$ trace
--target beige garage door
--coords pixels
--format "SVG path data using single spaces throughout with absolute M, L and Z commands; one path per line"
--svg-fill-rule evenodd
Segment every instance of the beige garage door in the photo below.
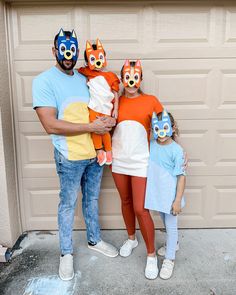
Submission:
M 23 4 L 19 2 L 8 7 L 8 24 L 9 28 L 14 114 L 21 214 L 24 230 L 43 229 L 57 229 L 58 182 L 53 159 L 53 151 L 49 136 L 45 134 L 32 108 L 31 84 L 34 77 L 54 64 L 50 50 L 54 35 L 60 27 L 67 29 L 75 28 L 78 35 L 82 55 L 86 39 L 100 38 L 103 42 L 109 58 L 109 68 L 118 73 L 125 58 L 141 58 L 144 70 L 144 90 L 158 96 L 162 102 L 177 118 L 181 132 L 181 141 L 189 155 L 189 166 L 186 193 L 187 205 L 180 219 L 180 226 L 186 228 L 195 227 L 236 227 L 236 58 L 236 8 L 228 4 L 212 6 L 206 5 L 206 1 L 196 3 L 188 1 L 175 4 L 168 1 L 167 6 L 157 2 L 152 4 L 145 0 L 142 4 L 130 4 L 127 0 L 126 4 L 116 4 L 65 5 L 55 2 L 55 5 Z M 106 169 L 102 186 L 100 208 L 102 228 L 124 228 L 120 211 L 120 202 L 109 171 Z M 84 227 L 79 206 L 76 216 L 76 228 Z M 156 224 L 161 225 L 156 215 Z M 78 65 L 82 65 L 82 60 L 78 60 Z

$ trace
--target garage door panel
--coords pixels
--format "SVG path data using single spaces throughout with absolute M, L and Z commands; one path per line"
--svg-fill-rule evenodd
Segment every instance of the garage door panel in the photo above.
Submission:
M 25 226 L 27 230 L 44 229 L 57 229 L 57 210 L 59 202 L 59 183 L 58 178 L 32 178 L 28 179 L 24 179 L 23 181 L 25 200 L 24 205 L 26 214 L 25 218 L 26 222 Z M 121 215 L 120 204 L 120 199 L 117 192 L 113 189 L 106 189 L 102 188 L 100 194 L 100 200 L 99 204 L 100 208 L 100 221 L 104 229 L 105 228 L 124 228 L 124 223 Z M 81 192 L 78 197 L 78 205 L 75 214 L 75 228 L 78 229 L 85 228 L 82 212 Z
M 236 120 L 230 120 L 226 121 L 220 120 L 214 120 L 210 121 L 206 120 L 177 120 L 180 131 L 180 142 L 188 154 L 189 162 L 188 175 L 235 175 L 236 159 L 235 151 L 236 135 Z M 56 176 L 53 152 L 53 148 L 50 137 L 45 132 L 39 122 L 21 122 L 19 125 L 20 129 L 20 133 L 22 168 L 23 177 L 43 177 L 45 176 L 52 177 Z M 106 185 L 110 186 L 109 181 L 106 181 Z M 175 110 L 171 113 L 175 116 Z
M 199 121 L 195 120 L 179 120 L 178 123 L 180 131 L 180 141 L 182 145 L 187 152 L 189 160 L 189 164 L 188 173 L 191 175 L 235 175 L 236 158 L 235 151 L 236 120 L 214 120 L 210 121 L 204 120 Z
M 56 177 L 56 172 L 54 160 L 54 151 L 50 136 L 45 133 L 40 122 L 21 122 L 19 125 L 20 135 L 21 155 L 20 155 L 22 163 L 22 173 L 23 177 Z
M 124 5 L 114 4 L 98 5 L 94 4 L 77 6 L 71 5 L 64 6 L 59 4 L 44 6 L 24 5 L 24 9 L 18 5 L 12 5 L 12 11 L 11 15 L 13 24 L 14 46 L 15 50 L 14 54 L 17 60 L 51 60 L 50 49 L 55 32 L 61 27 L 65 29 L 76 28 L 82 52 L 84 51 L 86 38 L 95 39 L 99 36 L 103 41 L 110 59 L 125 58 L 148 58 L 165 58 L 167 53 L 170 58 L 221 57 L 235 57 L 235 49 L 236 45 L 234 40 L 235 32 L 234 24 L 235 10 L 229 7 L 221 7 L 213 8 L 208 5 L 187 5 L 171 6 L 154 4 L 148 6 L 136 3 L 135 5 L 128 3 Z M 34 34 L 30 31 L 34 26 Z M 37 18 L 34 17 L 37 9 Z M 112 34 L 109 32 L 112 25 Z M 222 53 L 222 45 L 225 49 Z
M 225 16 L 224 14 L 225 19 L 225 23 L 224 40 L 224 46 L 235 46 L 236 38 L 236 25 L 235 27 L 236 19 L 236 11 L 235 7 L 226 7 L 225 12 Z
M 25 5 L 23 7 L 16 5 L 11 14 L 13 26 L 12 27 L 14 38 L 14 54 L 16 59 L 20 59 L 27 60 L 36 58 L 41 59 L 50 59 L 50 49 L 52 46 L 52 41 L 58 29 L 62 27 L 67 28 L 73 27 L 73 23 L 74 15 L 73 9 L 70 5 L 66 7 L 62 6 L 57 6 L 53 5 L 37 7 L 31 5 L 29 6 Z M 37 9 L 37 17 L 35 17 L 35 12 Z
M 177 119 L 191 119 L 226 118 L 235 118 L 236 104 L 235 90 L 236 80 L 236 60 L 228 60 L 169 60 L 153 61 L 142 60 L 144 71 L 144 75 L 143 88 L 145 92 L 157 95 L 161 101 L 167 108 L 175 113 Z M 43 71 L 51 67 L 54 63 L 50 61 L 46 62 L 16 62 L 14 75 L 15 83 L 14 96 L 17 97 L 14 101 L 19 121 L 39 121 L 32 107 L 32 97 L 31 90 L 33 78 Z M 109 61 L 109 69 L 119 74 L 124 60 L 118 61 Z M 79 68 L 80 63 L 76 64 Z
M 188 46 L 195 47 L 196 45 L 205 46 L 210 46 L 211 42 L 215 40 L 215 29 L 214 27 L 215 23 L 213 19 L 215 15 L 214 10 L 209 7 L 191 7 L 176 6 L 172 5 L 174 6 L 161 8 L 159 7 L 155 7 L 155 30 L 156 42 L 160 43 L 159 46 L 166 46 L 170 45 L 175 47 L 182 46 Z
M 235 182 L 236 184 L 236 178 L 235 176 L 231 176 L 229 177 L 222 177 L 218 179 L 215 181 L 211 192 L 214 197 L 212 204 L 212 213 L 211 226 L 227 226 L 229 227 L 236 222 L 236 187 Z
M 179 217 L 179 224 L 181 228 L 204 227 L 214 227 L 229 226 L 235 221 L 236 209 L 235 204 L 236 176 L 227 177 L 223 176 L 221 178 L 217 177 L 188 176 L 185 194 L 186 205 L 182 213 Z M 27 222 L 25 226 L 27 230 L 38 229 L 57 229 L 57 208 L 59 200 L 59 185 L 58 178 L 32 178 L 23 180 L 25 200 L 24 204 L 26 214 L 25 218 Z M 113 188 L 106 188 L 102 185 L 100 196 L 100 220 L 102 228 L 124 228 L 124 223 L 121 216 L 120 199 L 117 191 Z M 75 228 L 84 228 L 81 206 L 81 195 L 79 195 L 78 207 L 75 214 Z M 157 213 L 153 213 L 155 223 L 157 227 L 163 227 Z M 113 182 L 112 177 L 109 181 Z

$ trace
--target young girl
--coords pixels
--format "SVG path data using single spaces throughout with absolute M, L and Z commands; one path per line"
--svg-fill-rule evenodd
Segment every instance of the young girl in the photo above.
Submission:
M 88 81 L 87 85 L 89 86 L 90 96 L 90 100 L 88 105 L 89 109 L 90 117 L 90 121 L 92 122 L 99 116 L 111 116 L 117 118 L 118 114 L 118 103 L 119 79 L 115 73 L 103 71 L 107 64 L 106 55 L 101 43 L 97 38 L 96 44 L 91 44 L 88 40 L 86 43 L 86 49 L 84 54 L 86 65 L 86 67 L 81 67 L 78 71 L 87 77 L 89 81 Z M 112 162 L 112 155 L 111 138 L 109 133 L 102 135 L 92 133 L 92 139 L 97 153 L 97 157 L 99 165 L 101 166 L 105 164 L 110 165 Z
M 183 165 L 184 157 L 182 148 L 173 139 L 178 134 L 178 130 L 176 124 L 172 115 L 165 110 L 157 115 L 154 112 L 152 120 L 152 127 L 154 140 L 151 140 L 150 145 L 150 153 L 147 177 L 147 184 L 145 202 L 145 208 L 158 211 L 159 212 L 165 226 L 167 235 L 166 246 L 159 249 L 158 254 L 165 256 L 160 273 L 160 277 L 163 279 L 169 279 L 172 275 L 174 265 L 176 249 L 178 245 L 177 215 L 181 212 L 181 209 L 184 205 L 183 193 L 185 186 L 186 176 Z

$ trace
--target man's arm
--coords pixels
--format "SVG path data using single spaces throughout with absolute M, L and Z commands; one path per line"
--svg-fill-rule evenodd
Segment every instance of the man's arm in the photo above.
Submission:
M 98 134 L 103 134 L 110 131 L 115 124 L 115 122 L 110 120 L 105 120 L 101 118 L 96 119 L 94 122 L 86 124 L 87 123 L 73 123 L 62 120 L 58 120 L 56 117 L 57 112 L 55 108 L 51 107 L 37 107 L 36 112 L 45 130 L 49 134 L 53 134 L 69 136 L 77 135 L 90 132 L 94 132 Z

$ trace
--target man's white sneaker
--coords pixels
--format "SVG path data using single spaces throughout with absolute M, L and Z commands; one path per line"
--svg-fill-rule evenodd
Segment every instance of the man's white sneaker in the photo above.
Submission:
M 65 255 L 60 257 L 59 273 L 59 277 L 63 280 L 65 281 L 72 280 L 74 276 L 73 260 L 73 256 L 71 254 L 67 254 Z
M 152 280 L 157 278 L 158 274 L 157 257 L 158 256 L 152 257 L 148 256 L 147 259 L 147 261 L 145 271 L 145 277 L 148 279 Z
M 157 252 L 158 255 L 161 256 L 165 256 L 166 250 L 166 245 L 165 245 L 161 247 L 160 247 Z M 179 241 L 176 245 L 176 251 L 180 250 L 179 249 Z
M 174 263 L 173 261 L 168 259 L 164 259 L 161 270 L 160 271 L 160 277 L 165 280 L 169 279 L 172 275 L 174 267 Z
M 88 248 L 96 251 L 105 255 L 106 256 L 110 257 L 114 257 L 118 256 L 118 250 L 112 245 L 101 240 L 101 241 L 94 245 L 92 245 L 88 244 Z
M 137 247 L 138 246 L 138 242 L 136 238 L 134 239 L 136 240 L 129 240 L 131 239 L 126 240 L 120 249 L 119 254 L 120 252 L 120 256 L 125 257 L 127 257 L 131 255 L 133 249 Z

